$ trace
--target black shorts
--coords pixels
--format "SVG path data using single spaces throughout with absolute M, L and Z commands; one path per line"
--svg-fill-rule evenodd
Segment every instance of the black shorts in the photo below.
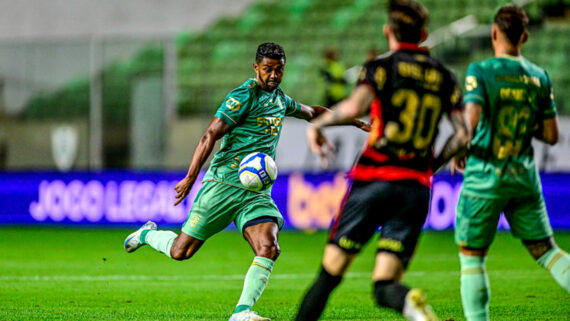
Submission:
M 393 182 L 379 181 L 367 182 L 355 181 L 347 193 L 339 214 L 333 221 L 329 237 L 329 243 L 335 244 L 348 253 L 358 253 L 380 226 L 382 227 L 377 245 L 378 251 L 390 252 L 396 254 L 406 268 L 415 249 L 415 248 L 429 209 L 430 195 L 430 188 L 413 181 L 401 181 Z

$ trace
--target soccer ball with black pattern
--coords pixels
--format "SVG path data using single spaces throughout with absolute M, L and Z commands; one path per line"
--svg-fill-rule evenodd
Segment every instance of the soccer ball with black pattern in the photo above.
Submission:
M 270 187 L 274 182 L 277 176 L 277 167 L 273 159 L 269 155 L 259 152 L 248 154 L 241 162 L 239 169 L 239 178 L 242 184 L 248 189 L 254 191 L 261 191 Z

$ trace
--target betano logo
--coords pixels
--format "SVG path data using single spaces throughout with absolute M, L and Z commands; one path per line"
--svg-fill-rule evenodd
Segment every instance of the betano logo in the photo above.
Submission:
M 344 195 L 347 187 L 347 183 L 343 173 L 340 173 L 335 176 L 332 182 L 323 182 L 316 186 L 309 182 L 305 181 L 304 176 L 300 174 L 293 174 L 289 177 L 288 200 L 288 215 L 291 223 L 295 228 L 302 229 L 308 229 L 313 228 L 324 229 L 328 228 L 332 219 L 337 213 Z
M 334 176 L 334 180 L 315 184 L 305 180 L 302 174 L 291 174 L 289 180 L 287 213 L 292 226 L 298 229 L 327 229 L 338 212 L 347 187 L 347 182 L 342 172 Z M 438 230 L 449 229 L 455 227 L 456 207 L 461 187 L 461 183 L 452 183 L 444 181 L 438 181 L 433 184 L 429 213 L 423 228 Z M 501 216 L 498 228 L 509 228 L 505 217 Z M 383 214 L 379 211 L 378 215 Z

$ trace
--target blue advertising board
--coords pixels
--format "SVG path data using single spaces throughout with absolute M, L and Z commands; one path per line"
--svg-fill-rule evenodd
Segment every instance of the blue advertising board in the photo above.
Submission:
M 185 201 L 173 207 L 175 193 L 174 186 L 185 173 L 177 172 L 150 172 L 104 171 L 63 173 L 45 172 L 6 172 L 0 174 L 0 225 L 49 224 L 90 225 L 139 224 L 151 220 L 161 224 L 178 225 L 184 222 L 200 184 L 201 176 Z M 290 173 L 280 175 L 273 188 L 273 198 L 285 219 L 285 229 L 326 229 L 337 212 L 348 185 L 343 173 L 314 174 Z M 454 228 L 455 210 L 461 185 L 461 176 L 439 175 L 434 178 L 430 212 L 424 228 L 442 230 Z M 552 226 L 556 229 L 570 229 L 570 174 L 542 174 L 544 194 Z M 498 228 L 509 228 L 503 217 Z

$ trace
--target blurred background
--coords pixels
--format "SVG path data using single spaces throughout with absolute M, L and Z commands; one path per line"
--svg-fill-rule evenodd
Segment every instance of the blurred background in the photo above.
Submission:
M 166 223 L 177 224 L 184 221 L 193 195 L 179 208 L 173 208 L 173 185 L 184 176 L 197 142 L 225 95 L 254 74 L 252 66 L 257 45 L 271 40 L 284 46 L 287 56 L 287 65 L 282 87 L 289 96 L 306 104 L 332 105 L 350 92 L 362 63 L 387 50 L 387 44 L 380 31 L 386 20 L 386 0 L 300 0 L 280 1 L 258 0 L 98 0 L 28 0 L 16 1 L 0 0 L 0 224 L 124 224 L 152 219 Z M 530 38 L 523 50 L 524 56 L 548 70 L 552 82 L 561 123 L 561 140 L 554 148 L 536 142 L 536 159 L 542 173 L 547 204 L 556 228 L 570 228 L 570 209 L 564 200 L 569 197 L 570 163 L 570 0 L 524 0 L 514 2 L 524 7 L 531 18 Z M 324 173 L 305 143 L 305 122 L 289 118 L 284 125 L 276 159 L 281 174 L 274 189 L 274 198 L 292 228 L 326 228 L 346 188 L 342 172 L 348 169 L 364 143 L 366 136 L 354 128 L 335 128 L 328 131 L 339 151 L 330 171 Z M 495 10 L 507 1 L 485 0 L 430 0 L 421 2 L 430 10 L 429 37 L 425 44 L 462 79 L 469 63 L 491 57 L 490 27 Z M 436 179 L 432 209 L 426 228 L 444 229 L 453 227 L 454 209 L 461 178 L 444 174 Z M 439 147 L 450 129 L 443 124 L 438 142 Z

